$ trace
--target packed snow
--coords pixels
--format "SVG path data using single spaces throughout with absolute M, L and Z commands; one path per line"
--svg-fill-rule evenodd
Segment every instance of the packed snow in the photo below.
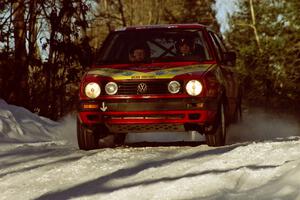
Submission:
M 184 144 L 154 145 L 144 144 L 144 146 L 132 145 L 136 141 L 150 140 L 154 142 L 157 138 L 163 141 L 180 138 L 177 133 L 161 133 L 159 137 L 155 134 L 142 135 L 130 134 L 127 139 L 126 146 L 89 151 L 82 151 L 77 148 L 75 115 L 70 115 L 57 122 L 39 116 L 23 108 L 8 104 L 0 99 L 0 199 L 41 199 L 108 199 L 112 200 L 127 199 L 165 199 L 204 200 L 219 199 L 293 199 L 300 200 L 300 129 L 297 121 L 287 116 L 277 117 L 257 111 L 246 112 L 242 123 L 230 127 L 228 140 L 226 146 L 217 148 L 209 147 L 203 143 L 196 146 L 189 146 Z M 195 138 L 195 132 L 185 137 Z

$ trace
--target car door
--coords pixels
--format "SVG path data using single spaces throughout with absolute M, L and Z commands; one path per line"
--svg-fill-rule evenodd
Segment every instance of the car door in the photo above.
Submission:
M 227 50 L 221 39 L 220 39 L 218 35 L 213 32 L 209 32 L 209 34 L 212 40 L 216 55 L 218 64 L 219 64 L 221 73 L 224 81 L 224 85 L 226 90 L 226 94 L 228 101 L 228 109 L 230 117 L 233 117 L 235 111 L 236 111 L 239 99 L 240 92 L 239 87 L 239 82 L 238 75 L 235 70 L 234 64 L 232 63 L 227 62 L 224 57 Z

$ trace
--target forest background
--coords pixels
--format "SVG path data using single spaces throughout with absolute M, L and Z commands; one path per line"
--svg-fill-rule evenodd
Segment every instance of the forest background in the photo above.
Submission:
M 200 23 L 209 26 L 217 32 L 221 32 L 228 47 L 236 52 L 238 57 L 236 68 L 241 75 L 244 91 L 244 101 L 246 106 L 253 105 L 274 111 L 295 112 L 300 109 L 300 0 L 216 0 L 163 0 L 1 0 L 0 5 L 0 97 L 9 103 L 24 107 L 40 115 L 56 120 L 67 114 L 76 110 L 80 78 L 90 65 L 95 54 L 108 33 L 116 28 L 134 25 L 177 23 Z M 229 3 L 230 1 L 235 7 L 235 12 L 224 13 L 228 20 L 228 25 L 224 26 L 217 15 L 218 3 Z

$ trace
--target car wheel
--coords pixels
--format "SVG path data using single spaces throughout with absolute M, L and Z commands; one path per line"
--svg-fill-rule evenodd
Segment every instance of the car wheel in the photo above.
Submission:
M 240 98 L 236 106 L 235 112 L 234 113 L 233 122 L 236 123 L 241 122 L 242 120 L 242 107 L 241 98 Z
M 120 146 L 124 145 L 126 137 L 127 134 L 125 133 L 119 133 L 115 135 L 115 141 L 114 141 L 117 146 Z
M 99 135 L 95 133 L 95 131 L 87 127 L 86 127 L 81 123 L 80 122 L 78 118 L 77 121 L 77 137 L 79 149 L 85 150 L 89 150 L 96 149 L 99 147 L 98 144 L 99 139 Z
M 217 117 L 215 123 L 213 131 L 215 133 L 210 134 L 206 134 L 206 141 L 209 146 L 221 146 L 225 145 L 227 131 L 226 122 L 225 107 L 223 103 L 220 106 Z

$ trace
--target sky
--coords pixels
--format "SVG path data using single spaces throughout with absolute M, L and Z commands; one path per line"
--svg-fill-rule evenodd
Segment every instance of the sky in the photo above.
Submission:
M 221 30 L 219 30 L 223 33 L 229 30 L 230 29 L 229 24 L 229 17 L 235 14 L 239 9 L 239 0 L 216 0 L 216 2 L 214 6 L 213 4 L 213 9 L 216 10 L 216 17 L 221 27 Z

